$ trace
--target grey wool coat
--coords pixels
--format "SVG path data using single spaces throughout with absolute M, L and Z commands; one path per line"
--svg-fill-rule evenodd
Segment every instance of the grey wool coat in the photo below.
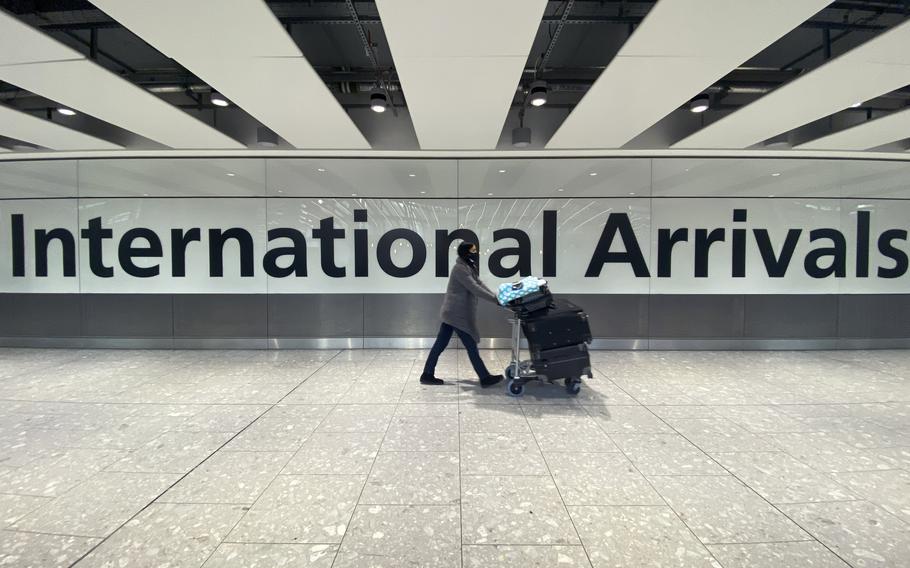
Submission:
M 480 338 L 476 322 L 476 309 L 479 297 L 498 305 L 497 297 L 480 279 L 468 263 L 463 258 L 458 258 L 450 275 L 445 296 L 440 315 L 442 322 L 467 333 L 477 342 Z

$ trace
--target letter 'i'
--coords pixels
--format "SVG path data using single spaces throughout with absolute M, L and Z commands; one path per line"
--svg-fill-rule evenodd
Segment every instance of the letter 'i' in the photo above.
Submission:
M 355 267 L 355 277 L 368 277 L 368 229 L 362 228 L 356 228 L 354 231 L 355 257 L 354 261 Z M 364 223 L 368 221 L 367 209 L 354 209 L 354 221 L 357 223 Z
M 746 273 L 746 229 L 737 228 L 732 230 L 732 277 L 739 278 L 745 277 Z M 733 209 L 733 222 L 739 223 L 747 221 L 747 209 Z

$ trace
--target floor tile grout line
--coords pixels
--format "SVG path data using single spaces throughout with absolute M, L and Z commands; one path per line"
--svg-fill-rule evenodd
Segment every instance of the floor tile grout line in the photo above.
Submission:
M 551 471 L 550 466 L 536 436 L 526 413 L 523 405 L 519 405 L 523 415 L 528 424 L 533 439 L 546 469 L 548 478 L 553 484 L 567 517 L 570 522 L 576 537 L 584 552 L 589 565 L 593 566 L 590 555 L 578 530 L 575 521 L 570 512 L 557 482 Z
M 349 535 L 351 531 L 351 524 L 359 506 L 376 462 L 378 460 L 380 452 L 392 423 L 395 420 L 394 411 L 390 419 L 377 448 L 376 453 L 372 461 L 369 469 L 364 478 L 364 482 L 359 494 L 345 525 L 345 529 L 335 551 L 330 568 L 334 566 L 342 549 L 345 537 Z M 414 361 L 408 370 L 413 369 Z M 372 363 L 375 359 L 375 355 L 370 361 Z M 399 401 L 401 396 L 400 392 Z
M 287 396 L 291 394 L 297 387 L 295 387 L 278 401 L 270 406 L 245 426 L 198 463 L 171 484 L 134 514 L 82 555 L 69 565 L 69 568 L 74 567 L 90 555 L 117 533 L 131 521 L 154 504 L 160 498 L 223 448 L 245 431 L 270 410 L 276 406 Z M 342 351 L 338 351 L 334 356 L 326 360 L 317 370 L 310 373 L 302 380 L 300 384 L 307 381 L 313 374 L 330 363 L 333 359 L 339 355 Z M 213 549 L 213 553 L 220 544 Z
M 290 452 L 291 456 L 287 459 L 278 472 L 260 493 L 256 497 L 252 503 L 248 505 L 238 519 L 225 534 L 226 535 L 222 542 L 215 546 L 200 566 L 200 568 L 215 554 L 225 540 L 240 524 L 249 512 L 282 474 L 282 472 L 287 466 L 297 455 L 305 444 L 306 440 L 304 440 L 301 446 L 297 450 Z M 279 405 L 286 398 L 296 391 L 299 386 L 303 384 L 319 370 L 329 365 L 344 350 L 339 350 L 336 355 L 329 359 L 321 366 L 310 374 L 293 389 L 286 394 L 249 425 L 251 425 L 268 412 Z M 320 421 L 311 433 L 306 437 L 308 439 L 328 417 L 337 405 L 331 408 Z
M 854 566 L 834 551 L 833 549 L 816 537 L 815 535 L 793 519 L 783 511 L 757 492 L 753 487 L 737 476 L 730 470 L 682 433 L 677 430 L 670 422 L 649 410 L 651 413 L 659 419 L 676 433 L 699 450 L 712 461 L 725 470 L 731 476 L 774 509 L 779 513 L 812 538 L 816 542 L 823 546 L 833 554 L 849 566 Z M 698 538 L 692 530 L 672 507 L 667 501 L 667 505 L 687 527 L 693 535 L 697 539 L 706 547 L 706 544 Z M 654 490 L 666 501 L 660 493 L 653 486 L 649 479 L 648 481 Z M 637 398 L 628 393 L 624 389 L 620 389 L 628 395 L 637 401 Z M 714 554 L 709 550 L 713 558 Z M 633 463 L 633 467 L 638 467 Z M 715 560 L 720 561 L 715 558 Z

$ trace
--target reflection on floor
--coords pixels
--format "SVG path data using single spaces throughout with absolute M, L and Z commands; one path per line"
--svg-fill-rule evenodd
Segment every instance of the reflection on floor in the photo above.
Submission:
M 421 387 L 417 380 L 425 351 L 88 351 L 0 349 L 0 566 L 49 566 L 312 567 L 685 566 L 761 567 L 910 566 L 910 352 L 593 352 L 596 375 L 574 399 L 558 386 L 530 384 L 523 398 L 508 397 L 503 387 L 480 390 L 463 353 L 445 353 L 436 374 L 451 381 L 444 387 Z M 491 368 L 502 369 L 508 353 L 486 351 Z

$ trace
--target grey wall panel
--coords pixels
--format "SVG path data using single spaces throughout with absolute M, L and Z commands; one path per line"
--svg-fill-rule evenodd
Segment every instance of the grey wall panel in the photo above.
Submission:
M 82 294 L 82 328 L 84 336 L 119 337 L 171 337 L 173 333 L 173 321 L 172 298 L 171 294 Z
M 0 295 L 0 336 L 74 337 L 81 335 L 81 302 L 79 294 L 53 294 L 5 293 Z
M 607 295 L 585 294 L 559 295 L 582 307 L 588 315 L 592 331 L 592 336 L 600 338 L 635 338 L 648 337 L 648 296 L 643 294 L 625 294 Z
M 883 338 L 910 337 L 910 295 L 875 294 L 877 295 L 840 295 L 839 300 L 839 311 L 838 336 L 848 338 Z
M 838 296 L 834 295 L 745 295 L 745 322 L 744 333 L 745 337 L 764 338 L 812 338 L 835 337 L 837 333 Z
M 174 296 L 174 337 L 228 338 L 237 337 L 248 338 L 267 337 L 267 296 L 255 294 L 213 294 L 209 295 L 182 294 Z
M 742 295 L 654 295 L 650 297 L 649 314 L 649 322 L 650 338 L 733 338 L 742 336 L 744 319 L 744 300 Z
M 479 331 L 482 338 L 511 338 L 511 324 L 506 320 L 513 314 L 509 310 L 485 301 L 481 300 L 478 304 L 477 322 Z
M 364 294 L 363 299 L 363 309 L 364 335 L 368 337 L 431 337 L 437 334 L 440 322 L 439 313 L 444 295 L 440 294 Z
M 362 337 L 364 333 L 363 318 L 363 297 L 359 294 L 273 294 L 268 297 L 268 333 L 269 337 L 330 338 Z

